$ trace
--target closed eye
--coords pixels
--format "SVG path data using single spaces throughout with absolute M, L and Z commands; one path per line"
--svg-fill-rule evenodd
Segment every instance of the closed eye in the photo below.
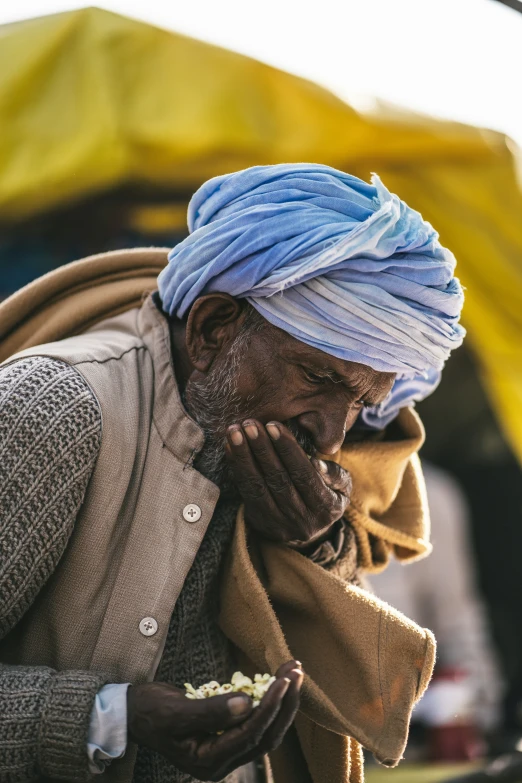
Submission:
M 331 376 L 327 374 L 321 375 L 316 373 L 304 367 L 302 367 L 303 374 L 308 382 L 314 385 L 323 385 L 327 382 L 331 380 Z
M 333 371 L 326 371 L 323 373 L 318 373 L 304 366 L 299 366 L 307 382 L 312 385 L 317 386 L 323 386 L 329 382 L 334 384 L 343 383 L 342 379 L 337 376 Z M 375 407 L 378 403 L 369 400 L 359 399 L 353 403 L 354 406 L 368 408 Z

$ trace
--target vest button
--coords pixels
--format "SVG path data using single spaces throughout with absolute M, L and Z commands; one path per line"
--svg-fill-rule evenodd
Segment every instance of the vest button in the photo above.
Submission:
M 202 514 L 201 510 L 199 506 L 195 504 L 189 504 L 184 507 L 183 512 L 183 517 L 186 521 L 191 523 L 196 522 L 200 519 Z
M 158 628 L 158 623 L 154 618 L 150 617 L 144 617 L 139 624 L 139 629 L 142 635 L 147 637 L 152 636 L 157 632 Z

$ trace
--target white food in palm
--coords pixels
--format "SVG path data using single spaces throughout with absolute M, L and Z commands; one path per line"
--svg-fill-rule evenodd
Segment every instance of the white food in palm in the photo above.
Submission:
M 238 692 L 245 693 L 253 699 L 253 706 L 257 707 L 264 696 L 276 678 L 268 674 L 256 674 L 253 680 L 245 675 L 238 671 L 234 673 L 231 679 L 231 683 L 227 683 L 220 685 L 217 681 L 212 681 L 195 688 L 189 683 L 185 683 L 186 697 L 190 699 L 202 699 L 234 692 Z

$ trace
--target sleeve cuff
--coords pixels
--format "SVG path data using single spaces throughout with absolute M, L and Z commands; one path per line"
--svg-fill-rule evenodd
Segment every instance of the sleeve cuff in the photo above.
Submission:
M 90 780 L 92 774 L 89 769 L 86 745 L 89 729 L 90 717 L 96 694 L 105 683 L 107 678 L 95 672 L 67 671 L 57 673 L 51 678 L 42 715 L 38 755 L 39 768 L 43 777 L 59 780 L 80 782 Z
M 127 744 L 127 691 L 129 683 L 124 684 L 107 684 L 96 695 L 91 713 L 87 747 L 87 753 L 89 760 L 89 769 L 92 774 L 101 774 L 113 760 L 124 756 Z

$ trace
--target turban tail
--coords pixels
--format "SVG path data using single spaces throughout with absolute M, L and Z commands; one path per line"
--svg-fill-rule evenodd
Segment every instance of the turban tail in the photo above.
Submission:
M 246 299 L 270 322 L 306 344 L 338 358 L 367 365 L 376 370 L 398 373 L 392 391 L 384 403 L 361 411 L 362 423 L 373 428 L 385 427 L 401 408 L 425 397 L 436 387 L 444 364 L 451 350 L 461 344 L 465 331 L 458 323 L 463 301 L 462 287 L 454 275 L 455 257 L 441 245 L 433 228 L 395 195 L 390 193 L 375 174 L 371 184 L 326 166 L 311 164 L 259 166 L 209 180 L 191 198 L 188 215 L 190 236 L 170 251 L 168 265 L 159 275 L 158 286 L 165 311 L 182 319 L 197 297 L 214 291 Z

